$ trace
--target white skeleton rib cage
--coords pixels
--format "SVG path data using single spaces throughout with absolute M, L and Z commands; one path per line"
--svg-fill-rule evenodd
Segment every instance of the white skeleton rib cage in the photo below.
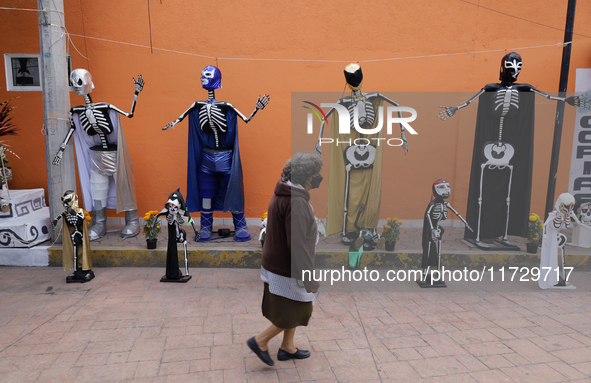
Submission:
M 175 121 L 168 123 L 163 130 L 167 130 L 183 120 L 193 108 L 199 108 L 199 114 L 200 128 L 204 131 L 213 133 L 215 140 L 216 149 L 220 149 L 219 134 L 227 132 L 227 123 L 224 111 L 225 108 L 233 109 L 240 118 L 247 124 L 259 110 L 264 108 L 268 103 L 271 98 L 267 95 L 259 96 L 256 103 L 256 107 L 248 118 L 247 118 L 229 102 L 215 100 L 215 90 L 208 90 L 208 101 L 196 101 L 180 116 Z

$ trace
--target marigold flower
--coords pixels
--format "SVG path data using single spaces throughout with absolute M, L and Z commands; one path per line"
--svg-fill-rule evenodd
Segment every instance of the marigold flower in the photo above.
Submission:
M 391 220 L 394 222 L 398 221 L 398 217 L 397 219 L 396 217 Z
M 530 214 L 529 220 L 530 222 L 534 222 L 537 221 L 536 217 L 532 214 L 531 216 Z
M 404 224 L 403 221 L 398 221 L 399 226 L 400 225 L 403 225 Z
M 391 228 L 391 226 L 387 225 L 384 226 L 384 231 L 386 231 L 386 232 L 390 230 Z
M 391 218 L 387 218 L 387 222 L 392 222 L 392 219 Z
M 147 231 L 145 227 L 142 229 L 143 234 L 144 233 L 146 233 L 146 231 Z
M 158 229 L 162 228 L 160 226 L 156 226 L 157 230 Z

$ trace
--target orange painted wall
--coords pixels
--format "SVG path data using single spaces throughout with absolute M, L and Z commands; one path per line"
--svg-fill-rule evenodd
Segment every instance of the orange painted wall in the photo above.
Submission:
M 200 71 L 207 65 L 216 65 L 216 60 L 197 55 L 216 57 L 223 76 L 223 88 L 216 92 L 217 99 L 229 101 L 246 115 L 251 113 L 258 95 L 271 93 L 271 103 L 248 124 L 239 123 L 246 196 L 246 217 L 258 217 L 265 211 L 283 163 L 290 155 L 291 113 L 302 113 L 291 108 L 291 92 L 342 92 L 344 62 L 392 58 L 397 60 L 363 62 L 364 91 L 395 92 L 465 92 L 458 95 L 424 96 L 430 101 L 420 107 L 415 127 L 420 134 L 409 138 L 409 155 L 393 153 L 390 162 L 396 178 L 383 186 L 382 218 L 393 215 L 407 219 L 421 219 L 429 197 L 430 184 L 441 176 L 451 180 L 454 193 L 451 203 L 464 213 L 477 105 L 470 106 L 446 122 L 437 121 L 438 106 L 462 102 L 488 82 L 498 82 L 498 68 L 505 49 L 556 44 L 562 41 L 567 2 L 558 0 L 534 1 L 484 0 L 420 1 L 376 0 L 353 4 L 347 1 L 314 2 L 310 1 L 287 2 L 254 0 L 221 2 L 149 0 L 151 19 L 148 19 L 148 1 L 113 1 L 65 0 L 66 26 L 77 49 L 90 60 L 85 59 L 69 44 L 73 65 L 91 70 L 96 88 L 92 99 L 108 102 L 128 111 L 133 97 L 133 77 L 141 73 L 147 84 L 140 95 L 134 119 L 122 121 L 135 173 L 140 212 L 160 208 L 171 190 L 186 187 L 187 121 L 164 133 L 161 128 L 184 112 L 194 101 L 207 98 L 199 83 Z M 21 129 L 20 135 L 9 139 L 12 149 L 22 157 L 11 161 L 15 175 L 10 188 L 47 187 L 41 92 L 8 92 L 0 79 L 0 101 L 17 96 L 13 120 Z M 542 212 L 545 200 L 555 103 L 538 97 L 532 211 Z M 39 53 L 39 37 L 36 12 L 0 10 L 1 53 Z M 515 50 L 523 56 L 524 66 L 519 79 L 549 93 L 558 89 L 562 48 L 554 46 Z M 575 68 L 591 68 L 591 2 L 578 2 L 568 90 L 574 90 Z M 557 193 L 567 190 L 574 115 L 572 109 L 563 133 Z M 0 7 L 35 8 L 37 3 L 23 0 L 0 0 Z M 72 91 L 71 106 L 83 103 Z M 320 217 L 326 209 L 321 202 L 316 211 Z M 149 49 L 151 21 L 153 52 Z M 487 53 L 455 54 L 495 50 Z

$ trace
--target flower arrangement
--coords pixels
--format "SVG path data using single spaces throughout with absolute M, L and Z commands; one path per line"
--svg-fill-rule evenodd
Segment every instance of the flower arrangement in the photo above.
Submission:
M 144 216 L 144 223 L 143 227 L 142 232 L 145 233 L 146 239 L 151 241 L 156 240 L 158 235 L 161 231 L 161 227 L 158 223 L 154 224 L 155 218 L 159 213 L 159 211 L 147 211 Z
M 528 229 L 528 244 L 539 246 L 541 244 L 543 229 L 543 222 L 537 214 L 533 213 L 529 216 Z
M 384 226 L 382 237 L 384 237 L 387 243 L 394 243 L 398 240 L 400 233 L 400 228 L 404 223 L 397 218 L 387 218 L 387 222 Z

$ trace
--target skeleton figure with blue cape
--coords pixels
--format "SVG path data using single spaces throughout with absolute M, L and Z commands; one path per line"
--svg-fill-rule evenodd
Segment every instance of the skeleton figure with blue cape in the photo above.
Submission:
M 269 101 L 268 95 L 259 98 L 251 115 L 247 118 L 230 103 L 215 99 L 215 89 L 221 88 L 221 73 L 217 67 L 207 66 L 202 72 L 201 79 L 203 88 L 208 90 L 208 100 L 195 102 L 178 118 L 166 126 L 163 130 L 169 129 L 189 115 L 189 133 L 187 191 L 187 209 L 191 212 L 201 212 L 201 225 L 199 241 L 206 242 L 212 240 L 213 211 L 232 212 L 235 229 L 234 241 L 247 241 L 251 239 L 244 215 L 244 194 L 237 125 L 237 117 L 248 123 L 259 109 L 263 109 Z

